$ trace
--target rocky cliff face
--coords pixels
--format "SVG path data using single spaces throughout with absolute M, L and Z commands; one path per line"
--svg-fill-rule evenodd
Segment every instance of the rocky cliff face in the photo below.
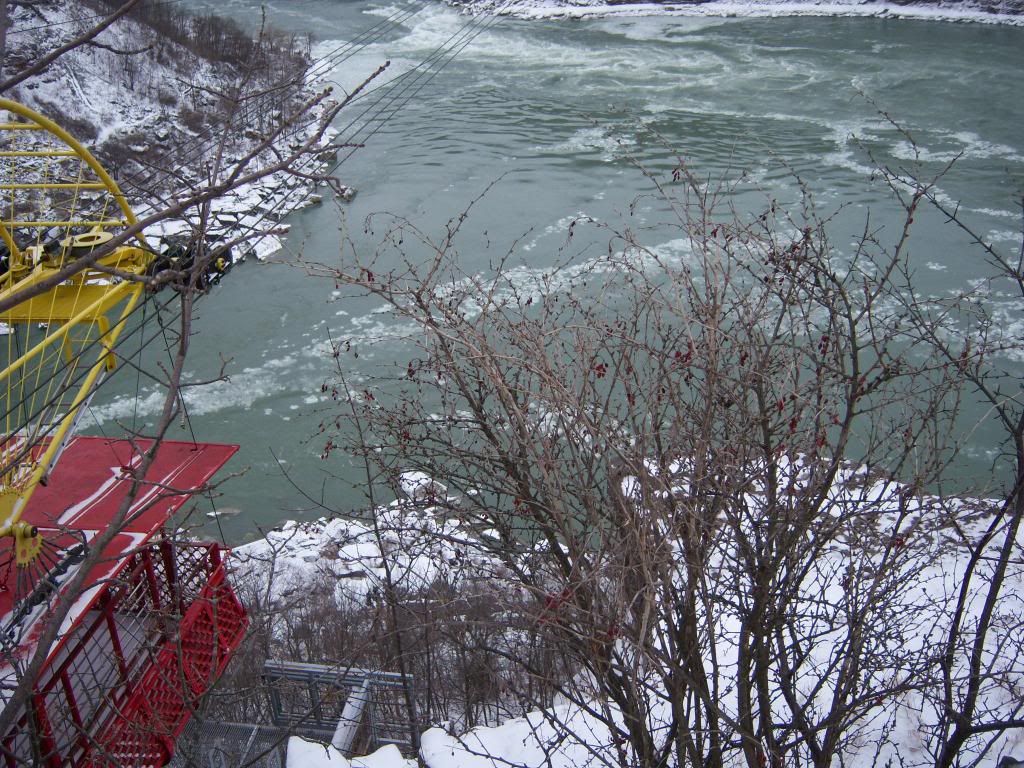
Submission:
M 157 4 L 155 13 L 140 5 L 140 12 L 118 21 L 89 44 L 68 52 L 48 68 L 5 94 L 53 118 L 92 148 L 115 176 L 132 178 L 159 188 L 155 179 L 171 169 L 181 170 L 183 155 L 187 155 L 186 164 L 201 172 L 203 153 L 194 151 L 194 146 L 229 123 L 240 125 L 238 133 L 270 123 L 301 92 L 303 72 L 308 63 L 308 47 L 297 40 L 270 33 L 257 40 L 227 21 L 192 17 L 173 4 Z M 27 66 L 58 45 L 76 37 L 111 11 L 104 0 L 89 4 L 61 0 L 33 6 L 16 6 L 11 10 L 3 70 L 9 75 Z M 293 81 L 291 88 L 274 90 L 273 96 L 259 95 L 281 80 Z
M 314 175 L 333 161 L 332 131 L 319 132 L 321 117 L 329 102 L 309 111 L 301 110 L 310 93 L 304 80 L 309 62 L 308 42 L 270 32 L 255 39 L 224 19 L 184 15 L 175 3 L 144 5 L 139 15 L 118 20 L 90 43 L 72 50 L 4 94 L 50 117 L 90 148 L 118 183 L 138 215 L 146 215 L 220 180 L 233 168 L 243 165 L 248 174 L 270 166 L 313 136 L 323 149 L 301 160 L 303 175 L 280 169 L 250 183 L 234 187 L 214 201 L 207 216 L 193 208 L 146 230 L 157 242 L 161 236 L 190 238 L 198 231 L 209 241 L 236 243 L 232 258 L 266 257 L 281 247 L 279 236 L 288 230 L 279 220 L 290 211 L 316 201 Z M 35 6 L 14 6 L 4 59 L 4 72 L 15 74 L 68 40 L 74 40 L 121 3 L 92 0 L 92 13 L 83 13 L 87 5 L 66 0 L 56 0 Z M 273 147 L 253 156 L 253 149 L 271 134 L 276 137 Z M 351 189 L 335 190 L 350 197 Z M 302 113 L 293 123 L 285 118 Z

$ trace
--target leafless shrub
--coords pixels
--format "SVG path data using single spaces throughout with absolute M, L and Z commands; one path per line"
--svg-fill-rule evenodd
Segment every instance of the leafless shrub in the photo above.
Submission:
M 913 220 L 927 203 L 940 204 L 931 184 L 886 171 L 904 225 L 886 245 L 867 226 L 851 254 L 839 254 L 810 198 L 789 212 L 772 201 L 749 217 L 730 208 L 734 185 L 708 186 L 681 161 L 668 179 L 650 174 L 661 209 L 671 211 L 688 249 L 678 262 L 642 245 L 630 227 L 608 228 L 608 255 L 517 280 L 502 261 L 490 277 L 461 271 L 456 244 L 465 214 L 452 220 L 438 240 L 397 216 L 380 225 L 385 247 L 376 257 L 310 268 L 377 297 L 425 332 L 403 376 L 352 391 L 341 376 L 339 390 L 374 494 L 400 493 L 400 471 L 413 469 L 444 484 L 453 498 L 443 514 L 487 535 L 470 547 L 487 568 L 500 607 L 454 643 L 469 709 L 504 667 L 517 690 L 523 707 L 547 708 L 553 691 L 608 729 L 612 742 L 595 757 L 611 765 L 832 765 L 837 755 L 941 766 L 977 764 L 1001 732 L 1021 725 L 1015 699 L 995 689 L 1021 681 L 1024 645 L 1003 631 L 1021 623 L 1018 609 L 1001 598 L 1023 577 L 1014 553 L 1023 508 L 1024 418 L 1017 402 L 1004 396 L 1012 380 L 989 360 L 1021 342 L 984 333 L 992 318 L 967 304 L 916 297 L 909 251 Z M 1004 428 L 1009 454 L 976 493 L 1002 497 L 978 502 L 926 494 L 947 477 L 963 424 L 961 403 L 975 392 L 986 398 Z M 1002 256 L 978 237 L 975 244 L 996 278 L 1023 287 L 1015 256 Z M 891 741 L 896 718 L 910 718 L 921 743 L 914 761 Z M 412 628 L 392 622 L 409 644 Z M 345 438 L 331 434 L 325 456 Z

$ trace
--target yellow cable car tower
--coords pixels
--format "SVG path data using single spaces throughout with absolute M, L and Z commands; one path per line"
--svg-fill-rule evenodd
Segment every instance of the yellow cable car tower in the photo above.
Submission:
M 0 98 L 0 189 L 4 198 L 0 204 L 0 300 L 0 345 L 5 351 L 0 357 L 0 416 L 4 429 L 0 442 L 0 535 L 14 540 L 13 552 L 18 568 L 32 568 L 44 544 L 36 528 L 19 520 L 35 489 L 43 483 L 101 378 L 117 365 L 116 343 L 144 292 L 143 284 L 130 278 L 143 275 L 154 257 L 141 232 L 114 248 L 108 247 L 116 236 L 138 221 L 117 185 L 90 152 L 53 121 L 17 103 Z
M 165 765 L 171 758 L 179 735 L 245 635 L 248 618 L 231 585 L 222 548 L 217 543 L 177 539 L 167 524 L 236 451 L 238 446 L 148 437 L 76 437 L 76 427 L 104 376 L 129 357 L 119 351 L 138 333 L 143 348 L 147 300 L 145 274 L 159 262 L 187 270 L 195 263 L 172 255 L 160 262 L 141 234 L 129 231 L 138 222 L 117 185 L 90 152 L 54 122 L 17 103 L 0 99 L 0 448 L 0 691 L 23 691 L 11 728 L 0 736 L 5 764 L 65 766 Z M 46 656 L 29 679 L 25 660 Z

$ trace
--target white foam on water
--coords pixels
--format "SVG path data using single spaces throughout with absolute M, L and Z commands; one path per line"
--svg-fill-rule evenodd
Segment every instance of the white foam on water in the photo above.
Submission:
M 332 330 L 332 337 L 336 344 L 348 344 L 360 348 L 360 357 L 368 360 L 368 356 L 362 351 L 362 347 L 392 342 L 398 342 L 422 336 L 422 330 L 417 324 L 403 319 L 381 320 L 381 313 L 379 309 L 364 315 L 350 317 L 350 327 Z M 334 353 L 330 343 L 325 341 L 306 350 L 303 354 L 324 359 L 330 358 Z
M 522 265 L 509 267 L 498 275 L 477 274 L 457 281 L 437 293 L 437 300 L 457 299 L 465 316 L 472 319 L 483 311 L 481 297 L 485 297 L 489 307 L 512 306 L 524 307 L 560 295 L 581 293 L 590 290 L 603 290 L 608 284 L 608 275 L 623 274 L 630 272 L 650 273 L 678 268 L 693 261 L 693 248 L 688 238 L 676 238 L 649 247 L 633 248 L 584 260 L 571 264 L 537 267 Z
M 318 79 L 320 85 L 329 85 L 346 95 L 363 86 L 361 97 L 367 96 L 375 90 L 383 87 L 414 69 L 421 60 L 411 57 L 396 55 L 377 44 L 369 46 L 348 58 L 340 65 L 322 74 Z M 335 127 L 344 126 L 363 110 L 359 101 L 354 101 L 348 109 L 342 111 L 335 123 Z M 386 69 L 370 81 L 370 76 L 386 64 Z
M 389 4 L 363 10 L 364 15 L 388 18 L 406 9 L 409 6 L 397 4 Z
M 678 72 L 702 71 L 716 76 L 727 62 L 711 51 L 694 50 L 682 59 L 675 50 L 645 49 L 644 54 L 646 74 L 637 70 L 634 46 L 610 47 L 583 45 L 568 34 L 554 39 L 549 36 L 538 36 L 532 31 L 519 32 L 499 24 L 492 29 L 484 29 L 458 54 L 458 60 L 464 64 L 481 62 L 507 66 L 521 72 L 533 68 L 545 75 L 555 72 L 565 73 L 584 82 L 602 75 L 622 78 L 628 81 L 647 81 L 651 71 Z M 412 65 L 418 63 L 426 56 L 451 43 L 452 37 L 464 31 L 471 18 L 443 5 L 432 5 L 420 11 L 406 33 L 387 43 L 372 44 L 343 66 L 348 67 L 351 61 L 383 61 L 382 57 L 392 59 L 388 77 L 401 70 L 407 57 Z
M 597 154 L 604 162 L 610 162 L 619 158 L 625 152 L 625 148 L 635 146 L 636 142 L 633 138 L 617 134 L 608 128 L 595 126 L 579 129 L 565 141 L 554 144 L 534 147 L 534 151 L 545 153 L 553 153 L 561 156 Z
M 225 410 L 238 409 L 248 410 L 262 400 L 290 392 L 304 395 L 319 385 L 319 379 L 322 375 L 322 366 L 316 363 L 315 356 L 303 354 L 301 360 L 293 354 L 269 360 L 259 366 L 247 367 L 237 372 L 228 371 L 228 378 L 198 387 L 186 387 L 182 393 L 191 416 L 201 416 Z M 119 396 L 109 403 L 89 408 L 88 418 L 99 425 L 112 421 L 128 422 L 135 418 L 148 418 L 161 413 L 167 392 L 160 388 L 145 388 L 136 395 Z
M 947 139 L 956 146 L 948 149 L 937 149 L 922 145 L 915 147 L 905 140 L 897 142 L 890 151 L 894 157 L 905 160 L 913 160 L 918 159 L 924 162 L 950 163 L 962 158 L 969 159 L 997 159 L 1005 162 L 1024 163 L 1024 156 L 1017 148 L 1002 144 L 987 141 L 977 134 L 968 132 L 959 132 L 949 135 Z
M 540 241 L 541 238 L 569 231 L 571 227 L 578 223 L 584 224 L 597 222 L 599 220 L 590 216 L 582 211 L 578 211 L 575 215 L 562 217 L 552 224 L 545 227 L 540 234 L 521 245 L 520 250 L 528 252 L 534 250 Z
M 938 187 L 933 187 L 933 194 L 937 202 L 949 211 L 955 210 L 977 214 L 995 218 L 1010 219 L 1018 221 L 1022 220 L 1022 213 L 1018 211 L 995 209 L 984 207 L 974 207 L 967 205 L 951 196 Z M 1015 238 L 1020 238 L 1022 234 L 1016 231 Z
M 720 27 L 731 22 L 725 18 L 699 17 L 694 16 L 688 17 L 681 16 L 674 18 L 668 31 L 664 20 L 653 20 L 640 16 L 624 18 L 611 17 L 602 20 L 596 27 L 607 33 L 618 34 L 633 41 L 660 43 L 666 41 L 666 30 L 675 38 L 680 34 L 688 35 Z
M 821 154 L 822 161 L 865 178 L 876 170 L 859 160 L 863 153 L 858 142 L 885 142 L 878 134 L 879 127 L 884 125 L 877 119 L 868 117 L 831 119 L 827 117 L 766 111 L 748 111 L 733 110 L 715 103 L 689 99 L 680 104 L 671 104 L 661 100 L 654 100 L 645 105 L 645 110 L 654 115 L 672 112 L 704 116 L 729 118 L 752 122 L 769 122 L 778 123 L 782 126 L 796 124 L 810 127 L 819 130 L 821 141 L 833 144 L 835 150 Z
M 966 208 L 972 212 L 994 217 L 1016 219 L 1020 219 L 1022 215 L 1020 211 L 1004 210 L 987 208 L 981 207 L 983 208 Z
M 1024 301 L 1015 298 L 1014 300 L 994 302 L 989 300 L 989 309 L 992 319 L 991 327 L 987 329 L 984 343 L 990 344 L 997 348 L 1002 344 L 1004 348 L 989 356 L 995 358 L 999 358 L 1017 363 L 1024 363 L 1024 351 L 1021 347 L 1021 341 L 1024 337 L 1024 319 L 1020 319 L 1024 313 Z
M 1020 231 L 1000 230 L 991 230 L 986 234 L 985 239 L 990 243 L 1013 243 L 1019 245 L 1024 237 Z

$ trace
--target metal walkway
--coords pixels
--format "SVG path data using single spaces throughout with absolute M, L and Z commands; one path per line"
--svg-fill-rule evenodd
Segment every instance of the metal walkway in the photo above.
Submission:
M 382 746 L 394 743 L 405 755 L 411 755 L 410 726 L 405 705 L 403 681 L 399 673 L 351 668 L 342 666 L 268 660 L 264 665 L 263 682 L 269 701 L 269 715 L 274 723 L 263 725 L 223 722 L 194 717 L 178 741 L 170 768 L 285 768 L 288 737 L 298 736 L 333 745 L 347 756 L 370 753 Z
M 270 726 L 205 721 L 196 716 L 179 739 L 174 757 L 169 764 L 169 768 L 263 768 L 285 768 L 287 740 L 291 734 L 287 729 Z

